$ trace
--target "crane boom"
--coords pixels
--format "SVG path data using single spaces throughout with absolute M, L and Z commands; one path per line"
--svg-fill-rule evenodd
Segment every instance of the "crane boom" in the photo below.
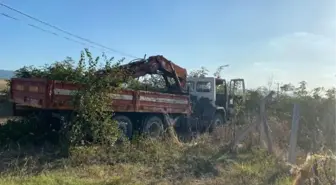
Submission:
M 143 76 L 147 74 L 161 74 L 163 77 L 165 81 L 168 88 L 172 87 L 171 86 L 171 85 L 168 81 L 168 77 L 173 78 L 175 81 L 175 85 L 178 91 L 183 92 L 185 91 L 185 87 L 187 78 L 187 70 L 175 64 L 167 59 L 161 55 L 157 55 L 155 56 L 151 56 L 146 59 L 139 59 L 137 60 L 124 65 L 121 65 L 120 68 L 121 69 L 126 71 L 128 76 L 132 76 L 133 78 L 137 78 Z M 103 71 L 104 74 L 107 71 Z

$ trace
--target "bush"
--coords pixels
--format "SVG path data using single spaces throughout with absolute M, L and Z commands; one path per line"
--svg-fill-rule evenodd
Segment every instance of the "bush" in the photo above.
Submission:
M 86 54 L 88 66 L 85 65 L 85 61 L 84 54 L 82 54 L 80 62 L 75 70 L 80 77 L 72 81 L 76 85 L 84 85 L 84 87 L 74 95 L 74 101 L 75 113 L 72 115 L 70 123 L 71 127 L 70 132 L 70 139 L 72 144 L 81 144 L 85 141 L 90 141 L 94 143 L 107 144 L 113 144 L 119 136 L 119 131 L 116 123 L 112 119 L 112 112 L 111 107 L 112 97 L 108 94 L 118 90 L 123 82 L 124 82 L 122 76 L 124 76 L 123 71 L 117 68 L 121 61 L 116 64 L 111 64 L 112 59 L 108 60 L 105 57 L 105 65 L 101 70 L 97 67 L 99 59 L 98 57 L 94 60 L 89 52 L 86 50 L 85 54 Z M 100 70 L 108 71 L 109 73 L 105 75 L 97 75 Z
M 47 141 L 55 142 L 56 138 L 58 138 L 58 133 L 54 132 L 50 120 L 44 120 L 42 115 L 29 115 L 31 116 L 24 118 L 26 119 L 21 119 L 17 118 L 17 119 L 8 120 L 6 124 L 0 126 L 0 145 L 3 146 L 11 143 L 28 144 L 34 143 L 35 144 L 39 144 L 43 143 Z M 50 124 L 45 124 L 49 121 Z

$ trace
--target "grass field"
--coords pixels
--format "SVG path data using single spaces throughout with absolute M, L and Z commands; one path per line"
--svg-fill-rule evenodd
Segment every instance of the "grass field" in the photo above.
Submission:
M 0 152 L 1 161 L 0 166 L 4 170 L 0 178 L 0 185 L 16 185 L 20 184 L 33 185 L 40 185 L 44 184 L 57 185 L 65 184 L 70 185 L 129 185 L 133 184 L 142 185 L 158 184 L 163 185 L 177 184 L 186 185 L 206 185 L 214 184 L 237 185 L 249 184 L 254 185 L 290 185 L 289 169 L 272 156 L 268 156 L 264 151 L 257 149 L 242 151 L 235 153 L 228 152 L 227 147 L 214 140 L 214 137 L 204 137 L 199 139 L 197 145 L 185 145 L 179 146 L 173 143 L 163 141 L 155 143 L 148 142 L 135 144 L 124 147 L 118 149 L 93 147 L 80 147 L 73 149 L 69 158 L 59 158 L 55 157 L 55 152 L 47 148 L 35 150 L 20 148 L 24 153 L 13 150 L 7 155 L 5 154 L 10 152 Z

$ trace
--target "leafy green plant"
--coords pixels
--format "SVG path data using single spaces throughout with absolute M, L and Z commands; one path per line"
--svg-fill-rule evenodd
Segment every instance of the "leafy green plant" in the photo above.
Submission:
M 74 99 L 75 113 L 72 117 L 70 124 L 71 124 L 71 134 L 70 138 L 72 143 L 78 144 L 85 140 L 86 141 L 92 141 L 93 143 L 108 144 L 113 144 L 119 136 L 119 131 L 116 123 L 112 119 L 112 112 L 111 108 L 112 98 L 110 94 L 119 90 L 121 85 L 124 81 L 123 75 L 125 76 L 124 72 L 118 68 L 121 61 L 119 61 L 115 64 L 111 63 L 113 58 L 111 59 L 104 58 L 105 66 L 101 69 L 97 68 L 99 57 L 93 59 L 90 52 L 87 49 L 82 55 L 78 67 L 74 70 L 83 77 L 73 81 L 76 85 L 84 87 L 74 94 Z M 97 75 L 100 70 L 107 71 L 109 72 L 104 75 Z

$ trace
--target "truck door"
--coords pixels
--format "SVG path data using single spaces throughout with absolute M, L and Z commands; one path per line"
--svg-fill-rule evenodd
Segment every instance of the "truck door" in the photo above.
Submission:
M 245 84 L 244 79 L 232 79 L 230 80 L 228 97 L 229 101 L 228 106 L 230 111 L 229 112 L 233 113 L 233 110 L 236 105 L 240 103 L 244 103 L 245 101 Z

